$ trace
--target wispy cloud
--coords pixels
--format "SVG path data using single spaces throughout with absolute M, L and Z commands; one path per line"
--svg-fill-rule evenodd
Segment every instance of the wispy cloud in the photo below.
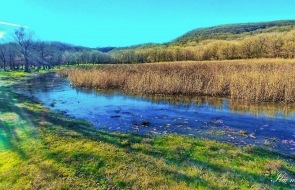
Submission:
M 0 21 L 0 24 L 12 26 L 19 27 L 30 28 L 28 26 L 24 26 L 17 24 L 9 23 Z

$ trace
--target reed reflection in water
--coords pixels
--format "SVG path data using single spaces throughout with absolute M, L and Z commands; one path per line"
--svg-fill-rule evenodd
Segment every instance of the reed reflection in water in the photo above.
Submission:
M 31 97 L 35 97 L 42 101 L 48 108 L 61 111 L 68 115 L 68 116 L 86 120 L 93 123 L 93 127 L 99 130 L 107 130 L 113 132 L 123 132 L 143 134 L 153 134 L 162 135 L 174 133 L 178 134 L 209 138 L 240 145 L 253 144 L 265 145 L 288 154 L 294 151 L 295 145 L 292 140 L 295 136 L 294 128 L 295 124 L 295 105 L 270 102 L 258 103 L 245 102 L 240 100 L 235 100 L 223 98 L 200 96 L 173 96 L 128 94 L 118 91 L 92 90 L 80 88 L 72 88 L 68 79 L 56 76 L 55 74 L 48 74 L 36 79 L 14 86 L 14 90 Z

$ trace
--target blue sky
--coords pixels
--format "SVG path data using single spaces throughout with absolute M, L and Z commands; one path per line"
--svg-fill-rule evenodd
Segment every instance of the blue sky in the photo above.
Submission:
M 30 30 L 34 31 L 37 38 L 46 41 L 59 41 L 79 45 L 91 47 L 118 46 L 128 46 L 151 42 L 156 43 L 168 42 L 193 29 L 203 27 L 213 26 L 222 24 L 256 22 L 278 20 L 295 19 L 295 4 L 294 0 L 201 0 L 91 0 L 5 0 L 1 0 L 0 5 L 0 22 L 4 22 L 28 26 Z M 0 24 L 0 38 L 7 40 L 10 34 L 18 27 Z

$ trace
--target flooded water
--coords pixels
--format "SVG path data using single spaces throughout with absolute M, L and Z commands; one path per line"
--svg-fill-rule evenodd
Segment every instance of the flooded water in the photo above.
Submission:
M 173 133 L 208 138 L 239 145 L 255 144 L 279 151 L 285 154 L 292 154 L 295 150 L 295 104 L 287 105 L 279 103 L 268 103 L 254 104 L 223 98 L 192 96 L 141 96 L 129 94 L 125 94 L 117 91 L 99 91 L 76 88 L 71 87 L 68 79 L 56 76 L 55 74 L 48 74 L 39 78 L 14 86 L 14 91 L 24 94 L 28 96 L 37 98 L 43 102 L 44 106 L 54 110 L 60 110 L 67 116 L 86 120 L 94 124 L 92 126 L 98 130 L 105 130 L 113 132 L 134 133 L 138 134 L 161 135 L 169 134 Z

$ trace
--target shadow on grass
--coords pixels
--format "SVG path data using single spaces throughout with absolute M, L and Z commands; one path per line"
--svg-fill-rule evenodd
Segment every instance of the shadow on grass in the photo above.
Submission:
M 26 118 L 27 116 L 23 113 L 21 109 L 15 105 L 16 101 L 15 103 L 13 95 L 7 88 L 0 88 L 0 116 L 1 114 L 0 121 L 0 140 L 2 144 L 4 149 L 10 149 L 16 152 L 20 155 L 22 159 L 26 159 L 26 154 L 24 150 L 19 146 L 21 141 L 21 139 L 19 136 L 17 131 L 25 127 L 20 124 L 16 122 L 18 121 L 11 122 L 7 121 L 7 118 L 3 118 L 5 114 L 16 114 L 16 117 L 20 119 L 21 120 Z
M 185 163 L 188 167 L 194 166 L 207 169 L 214 176 L 221 176 L 228 172 L 237 176 L 237 181 L 249 180 L 251 184 L 256 184 L 265 183 L 270 185 L 272 178 L 262 175 L 258 175 L 253 172 L 224 166 L 210 162 L 210 157 L 207 161 L 195 159 L 192 155 L 196 146 L 202 146 L 195 142 L 193 138 L 189 141 L 193 145 L 188 149 L 182 149 L 181 146 L 173 150 L 160 145 L 153 137 L 130 134 L 111 133 L 93 130 L 90 123 L 83 121 L 64 117 L 59 113 L 41 109 L 18 108 L 13 101 L 7 101 L 11 97 L 12 93 L 4 93 L 0 91 L 1 95 L 0 102 L 0 112 L 15 112 L 22 120 L 30 120 L 34 127 L 42 128 L 46 131 L 44 134 L 53 134 L 60 138 L 67 138 L 106 143 L 115 147 L 120 150 L 125 154 L 135 159 L 136 155 L 143 154 L 147 157 L 141 157 L 142 161 L 137 161 L 140 166 L 141 162 L 146 167 L 150 166 L 166 176 L 173 181 L 186 183 L 190 186 L 201 186 L 213 189 L 219 188 L 215 185 L 200 176 L 191 176 L 180 170 L 185 167 Z M 43 153 L 45 157 L 63 165 L 68 166 L 75 170 L 75 175 L 85 178 L 97 178 L 95 180 L 108 180 L 104 174 L 99 172 L 102 169 L 107 170 L 107 166 L 108 160 L 103 160 L 95 153 L 88 153 L 82 152 L 70 153 L 63 150 L 51 151 L 50 147 L 52 146 L 41 134 L 40 139 L 49 149 Z M 4 133 L 1 137 L 8 144 L 7 146 L 20 154 L 22 158 L 26 159 L 26 152 L 18 147 L 19 138 L 16 131 L 19 126 L 9 126 L 1 121 L 0 125 Z M 266 152 L 262 149 L 257 149 L 257 147 L 251 147 L 246 150 L 248 153 L 253 154 L 252 158 L 245 156 L 242 159 L 254 159 L 260 157 L 271 159 L 283 158 L 292 159 L 294 162 L 293 158 L 284 156 L 273 152 Z M 19 103 L 27 103 L 31 105 L 38 103 L 38 101 L 28 100 L 25 96 L 14 94 Z M 128 185 L 121 181 L 114 182 L 110 179 L 107 183 L 112 183 L 118 187 L 124 188 Z M 134 144 L 148 144 L 150 148 L 135 148 Z M 159 165 L 156 159 L 163 159 L 166 165 Z M 58 168 L 52 168 L 54 175 L 58 175 Z M 90 168 L 85 166 L 90 163 L 92 163 Z M 294 174 L 294 172 L 284 168 L 290 173 Z M 62 126 L 57 130 L 56 126 Z M 206 154 L 206 152 L 200 152 L 200 154 Z M 117 158 L 123 162 L 122 158 Z M 174 168 L 180 168 L 179 171 Z

